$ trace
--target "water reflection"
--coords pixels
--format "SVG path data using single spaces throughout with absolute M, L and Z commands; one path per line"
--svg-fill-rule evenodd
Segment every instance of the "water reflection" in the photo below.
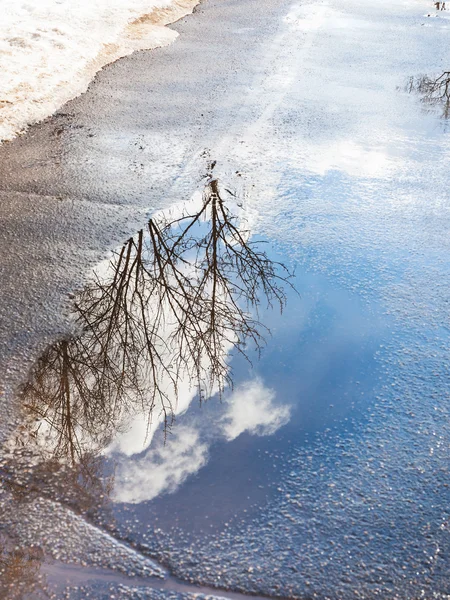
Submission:
M 270 435 L 274 433 L 289 420 L 290 409 L 287 405 L 276 406 L 274 403 L 276 395 L 274 390 L 266 387 L 259 378 L 245 383 L 238 387 L 227 401 L 227 409 L 221 420 L 222 431 L 225 438 L 229 441 L 236 439 L 240 434 L 246 431 L 256 435 Z
M 430 109 L 441 108 L 441 117 L 448 120 L 450 116 L 450 71 L 446 71 L 436 77 L 430 77 L 426 75 L 416 76 L 411 76 L 408 80 L 405 88 L 408 93 L 414 93 L 419 95 L 421 102 Z
M 152 421 L 163 422 L 166 430 L 172 423 L 181 392 L 204 399 L 222 391 L 233 381 L 227 359 L 231 348 L 246 356 L 248 347 L 262 348 L 267 330 L 258 318 L 258 308 L 263 304 L 285 306 L 285 284 L 290 285 L 290 273 L 283 265 L 270 260 L 260 243 L 250 240 L 234 192 L 222 187 L 212 175 L 212 164 L 203 195 L 176 211 L 155 216 L 134 238 L 129 239 L 107 264 L 102 265 L 78 297 L 74 307 L 75 318 L 82 329 L 81 336 L 55 343 L 41 357 L 22 393 L 26 421 L 15 442 L 16 449 L 26 445 L 35 463 L 32 478 L 41 482 L 49 481 L 38 465 L 46 464 L 45 470 L 51 472 L 50 464 L 66 464 L 67 475 L 64 488 L 80 487 L 91 496 L 107 496 L 112 482 L 101 480 L 99 455 L 134 416 L 145 422 L 147 437 Z M 229 440 L 236 436 L 239 427 L 249 428 L 259 407 L 248 388 L 245 396 L 249 402 L 246 408 L 248 424 L 238 426 L 236 414 L 231 413 L 223 426 Z M 261 395 L 259 405 L 263 413 L 271 403 Z M 89 501 L 77 496 L 76 502 L 86 509 Z M 257 426 L 270 430 L 270 417 Z M 67 486 L 67 479 L 73 479 L 73 486 Z
M 133 461 L 117 460 L 116 471 L 105 463 L 105 451 L 113 452 L 113 439 L 125 435 L 134 417 L 144 431 L 132 452 L 142 452 L 159 422 L 167 433 L 175 417 L 196 395 L 202 400 L 221 393 L 233 382 L 228 357 L 232 348 L 245 357 L 262 347 L 267 330 L 259 319 L 258 308 L 276 305 L 282 310 L 286 302 L 285 285 L 291 286 L 289 271 L 281 264 L 270 259 L 259 242 L 251 240 L 236 195 L 212 176 L 212 164 L 204 191 L 184 206 L 155 216 L 108 261 L 99 266 L 74 303 L 74 316 L 81 332 L 77 337 L 57 341 L 41 356 L 21 393 L 24 420 L 2 451 L 0 462 L 2 523 L 8 536 L 20 540 L 28 525 L 21 525 L 20 533 L 11 514 L 30 510 L 37 499 L 60 502 L 97 523 L 108 522 L 111 493 L 116 486 L 114 498 L 136 502 L 174 489 L 207 461 L 209 445 L 195 428 L 181 425 L 175 428 L 166 443 L 149 449 L 144 456 Z M 224 403 L 226 410 L 219 424 L 224 438 L 231 440 L 245 430 L 259 434 L 275 432 L 288 418 L 289 410 L 274 406 L 272 393 L 258 381 L 236 390 Z M 18 541 L 13 551 L 2 543 L 1 568 L 8 586 L 23 580 L 28 591 L 39 578 L 39 565 L 46 551 L 52 552 L 51 534 L 33 554 L 23 554 Z M 30 581 L 21 574 L 26 567 Z
M 291 412 L 290 406 L 279 404 L 275 401 L 275 392 L 264 385 L 260 378 L 241 383 L 224 401 L 220 413 L 212 423 L 209 418 L 206 423 L 193 421 L 177 426 L 164 445 L 158 440 L 143 456 L 130 458 L 123 454 L 116 457 L 115 483 L 113 497 L 116 502 L 137 503 L 146 502 L 166 493 L 174 492 L 189 476 L 198 472 L 208 461 L 210 447 L 218 440 L 232 441 L 245 432 L 255 435 L 271 435 L 288 422 Z
M 22 598 L 29 597 L 30 592 L 33 591 L 33 597 L 48 597 L 45 593 L 45 581 L 41 578 L 40 571 L 42 556 L 42 551 L 38 548 L 26 548 L 17 546 L 15 540 L 9 540 L 4 536 L 0 536 L 0 594 L 2 598 L 13 600 L 21 600 Z M 41 592 L 44 596 L 39 596 Z

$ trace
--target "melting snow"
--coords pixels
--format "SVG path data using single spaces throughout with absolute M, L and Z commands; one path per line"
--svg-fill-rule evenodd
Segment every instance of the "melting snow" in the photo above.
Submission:
M 84 91 L 95 73 L 107 64 L 136 50 L 147 49 L 169 44 L 177 37 L 177 33 L 163 26 L 189 13 L 196 4 L 195 0 L 101 0 L 92 3 L 86 0 L 41 0 L 37 2 L 17 2 L 13 0 L 3 0 L 0 27 L 0 140 L 7 140 L 12 138 L 29 124 L 49 116 L 63 104 Z

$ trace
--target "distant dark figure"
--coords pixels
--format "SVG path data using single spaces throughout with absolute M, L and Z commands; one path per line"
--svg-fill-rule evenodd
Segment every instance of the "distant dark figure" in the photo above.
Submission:
M 440 10 L 440 6 L 441 2 L 440 1 L 436 1 L 438 2 L 435 2 L 436 10 L 440 11 L 438 10 Z
M 442 2 L 441 11 L 444 10 L 446 10 L 445 3 L 446 2 Z

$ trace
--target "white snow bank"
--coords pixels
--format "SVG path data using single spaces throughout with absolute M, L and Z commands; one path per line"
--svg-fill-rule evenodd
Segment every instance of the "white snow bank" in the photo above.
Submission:
M 28 125 L 49 116 L 63 104 L 84 91 L 95 73 L 105 65 L 136 50 L 152 48 L 170 43 L 176 38 L 177 33 L 163 26 L 191 12 L 198 0 L 38 0 L 2 0 L 0 23 L 0 141 L 11 139 Z

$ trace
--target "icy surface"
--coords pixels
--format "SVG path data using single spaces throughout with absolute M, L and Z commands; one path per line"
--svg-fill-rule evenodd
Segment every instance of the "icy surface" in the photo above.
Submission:
M 191 0 L 103 0 L 92 2 L 85 0 L 42 0 L 32 3 L 3 0 L 2 5 L 2 17 L 0 23 L 0 141 L 10 139 L 29 124 L 40 120 L 51 114 L 67 101 L 84 91 L 95 73 L 105 65 L 136 50 L 151 48 L 168 44 L 176 38 L 177 33 L 163 26 L 179 18 L 192 10 L 196 2 Z

